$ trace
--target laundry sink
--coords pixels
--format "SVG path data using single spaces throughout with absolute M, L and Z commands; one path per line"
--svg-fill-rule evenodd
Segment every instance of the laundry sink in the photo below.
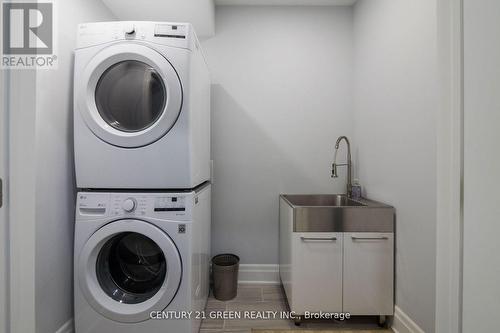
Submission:
M 280 197 L 280 213 L 285 210 L 289 210 L 293 223 L 293 232 L 394 232 L 394 209 L 392 206 L 364 198 L 357 200 L 353 200 L 342 194 L 282 194 Z
M 305 194 L 282 194 L 280 198 L 279 217 L 279 274 L 291 312 L 303 316 L 307 311 L 313 312 L 327 311 L 333 313 L 344 310 L 352 315 L 378 315 L 381 323 L 385 321 L 385 316 L 393 314 L 394 266 L 394 207 L 365 198 L 353 200 L 342 194 Z M 300 323 L 300 317 L 294 321 Z
M 316 195 L 285 195 L 286 199 L 293 205 L 297 206 L 310 207 L 339 207 L 362 206 L 366 206 L 366 205 L 358 201 L 351 199 L 344 195 L 335 194 L 331 195 L 327 194 L 320 194 Z

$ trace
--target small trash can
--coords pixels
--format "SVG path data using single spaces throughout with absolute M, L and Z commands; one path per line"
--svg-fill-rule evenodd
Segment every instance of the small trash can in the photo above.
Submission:
M 240 258 L 233 254 L 220 254 L 212 258 L 212 267 L 214 286 L 213 292 L 216 299 L 223 301 L 231 300 L 236 297 L 237 293 L 238 274 Z

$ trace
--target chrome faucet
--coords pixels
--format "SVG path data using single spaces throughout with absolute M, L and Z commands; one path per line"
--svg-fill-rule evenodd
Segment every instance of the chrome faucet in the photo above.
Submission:
M 347 195 L 350 199 L 352 195 L 352 162 L 351 157 L 350 142 L 346 136 L 340 136 L 337 140 L 335 146 L 334 160 L 332 166 L 332 171 L 331 178 L 338 178 L 337 169 L 338 166 L 347 166 Z M 339 145 L 342 140 L 345 140 L 347 147 L 347 162 L 344 164 L 338 164 L 336 163 L 338 148 L 339 150 Z

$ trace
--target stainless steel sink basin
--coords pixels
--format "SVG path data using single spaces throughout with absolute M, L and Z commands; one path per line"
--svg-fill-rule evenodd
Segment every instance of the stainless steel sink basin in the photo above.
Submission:
M 360 202 L 351 199 L 344 195 L 332 194 L 334 195 L 322 194 L 318 195 L 285 195 L 286 199 L 293 205 L 298 206 L 305 206 L 312 207 L 316 206 L 333 207 L 339 207 L 362 206 L 367 206 Z
M 290 207 L 293 212 L 293 231 L 298 232 L 394 232 L 394 208 L 388 205 L 375 201 L 364 198 L 357 200 L 352 200 L 345 195 L 337 194 L 310 194 L 306 195 L 300 194 L 282 194 L 280 197 L 282 202 Z

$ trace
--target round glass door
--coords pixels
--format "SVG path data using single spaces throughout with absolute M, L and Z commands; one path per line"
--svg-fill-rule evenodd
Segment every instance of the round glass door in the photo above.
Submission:
M 78 287 L 89 304 L 102 315 L 114 321 L 130 323 L 147 320 L 151 311 L 162 311 L 173 301 L 181 282 L 182 272 L 182 265 L 180 255 L 175 244 L 165 231 L 150 223 L 144 221 L 132 219 L 124 219 L 112 222 L 102 227 L 90 236 L 80 251 L 77 265 Z
M 112 145 L 125 148 L 136 148 L 148 145 L 158 140 L 165 135 L 174 127 L 182 108 L 183 94 L 181 82 L 176 70 L 163 54 L 150 47 L 135 43 L 118 43 L 101 49 L 82 70 L 78 65 L 75 74 L 75 96 L 76 106 L 85 123 L 95 136 Z
M 143 130 L 147 128 L 156 122 L 162 113 L 167 99 L 165 87 L 160 76 L 154 68 L 143 62 L 132 60 L 120 62 L 112 66 L 103 73 L 98 82 L 95 91 L 95 97 L 97 109 L 102 118 L 110 125 L 118 130 L 129 132 L 135 132 Z
M 143 302 L 151 298 L 161 288 L 166 276 L 167 263 L 164 254 L 157 244 L 147 237 L 138 233 L 126 232 L 112 237 L 102 248 L 98 256 L 96 266 L 97 278 L 101 287 L 109 297 L 121 303 L 132 304 Z

